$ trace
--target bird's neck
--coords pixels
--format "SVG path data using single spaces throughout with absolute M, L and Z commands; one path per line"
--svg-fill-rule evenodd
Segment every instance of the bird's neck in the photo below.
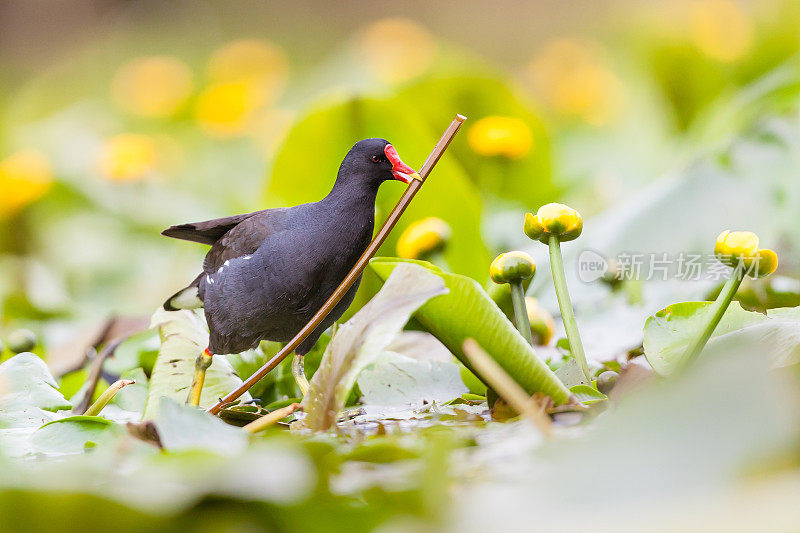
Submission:
M 343 209 L 347 207 L 354 209 L 360 207 L 364 210 L 374 213 L 374 208 L 379 185 L 371 180 L 367 180 L 353 179 L 352 175 L 349 179 L 343 179 L 339 175 L 332 189 L 322 202 Z

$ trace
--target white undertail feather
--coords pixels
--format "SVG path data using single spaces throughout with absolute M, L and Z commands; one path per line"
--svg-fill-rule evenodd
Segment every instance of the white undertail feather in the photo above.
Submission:
M 195 309 L 203 307 L 203 303 L 198 294 L 198 287 L 190 286 L 175 294 L 168 302 L 174 309 Z

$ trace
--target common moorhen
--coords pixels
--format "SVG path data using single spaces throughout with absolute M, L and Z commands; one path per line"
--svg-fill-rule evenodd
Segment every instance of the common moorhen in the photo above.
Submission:
M 357 142 L 344 157 L 331 192 L 320 201 L 287 208 L 270 209 L 208 221 L 173 226 L 161 232 L 165 236 L 212 245 L 203 262 L 203 271 L 192 283 L 169 298 L 164 305 L 165 310 L 189 309 L 203 307 L 210 332 L 209 345 L 199 356 L 189 402 L 198 405 L 205 373 L 213 354 L 231 354 L 254 348 L 262 340 L 286 342 L 293 338 L 321 307 L 351 269 L 370 242 L 373 231 L 376 194 L 381 183 L 392 178 L 408 183 L 419 176 L 414 170 L 402 162 L 393 146 L 387 140 L 374 138 Z M 304 395 L 309 387 L 303 371 L 302 358 L 314 345 L 322 333 L 340 317 L 354 299 L 360 278 L 322 322 L 296 349 L 292 367 L 294 376 Z

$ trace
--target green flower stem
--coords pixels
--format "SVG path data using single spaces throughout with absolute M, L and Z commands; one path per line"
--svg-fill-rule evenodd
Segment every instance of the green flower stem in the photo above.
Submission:
M 684 368 L 692 364 L 700 354 L 722 318 L 724 314 L 734 297 L 745 276 L 745 267 L 740 263 L 733 271 L 730 278 L 725 284 L 717 298 L 709 308 L 711 318 L 699 336 L 689 345 L 683 365 Z
M 135 380 L 126 380 L 122 379 L 115 382 L 106 389 L 98 398 L 86 411 L 84 414 L 87 416 L 97 416 L 102 410 L 113 398 L 120 389 L 128 385 L 134 384 Z
M 589 385 L 592 381 L 588 365 L 567 288 L 559 239 L 557 235 L 551 235 L 548 242 L 551 268 L 554 284 L 563 322 L 572 353 L 579 364 Z
M 516 326 L 519 331 L 529 344 L 532 344 L 531 329 L 526 307 L 524 290 L 522 282 L 510 283 L 511 294 L 515 318 Z

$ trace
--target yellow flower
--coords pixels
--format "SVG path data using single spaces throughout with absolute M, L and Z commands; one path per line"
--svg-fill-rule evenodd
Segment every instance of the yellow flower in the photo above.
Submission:
M 288 77 L 288 61 L 282 49 L 275 45 L 266 41 L 255 39 L 244 39 L 234 41 L 225 45 L 214 52 L 209 60 L 207 68 L 207 75 L 212 84 L 239 83 L 249 83 L 255 91 L 261 92 L 264 100 L 274 99 L 283 89 Z
M 534 276 L 536 268 L 534 261 L 527 253 L 519 251 L 513 251 L 498 255 L 491 264 L 490 269 L 490 276 L 493 282 L 498 284 L 509 283 L 518 283 L 529 279 Z
M 24 150 L 9 156 L 0 162 L 0 217 L 6 217 L 15 214 L 24 207 L 36 201 L 46 194 L 52 185 L 53 179 L 52 171 L 48 160 L 42 153 L 32 150 Z
M 443 220 L 436 217 L 427 217 L 409 225 L 399 238 L 397 244 L 397 252 L 399 257 L 414 259 L 420 259 L 443 249 L 451 235 L 451 227 Z
M 778 256 L 772 249 L 759 249 L 759 239 L 753 232 L 733 232 L 726 230 L 717 237 L 714 251 L 718 259 L 724 264 L 735 267 L 741 262 L 746 269 L 748 274 L 754 277 L 764 277 L 775 271 L 778 264 Z
M 183 107 L 191 95 L 193 88 L 193 77 L 190 68 L 179 59 L 168 56 L 150 56 L 135 59 L 122 66 L 114 76 L 111 86 L 112 97 L 121 108 L 135 115 L 154 118 L 159 118 L 172 116 Z
M 412 20 L 401 18 L 385 18 L 372 23 L 362 34 L 356 44 L 355 53 L 358 59 L 366 65 L 378 80 L 387 83 L 400 83 L 419 76 L 429 69 L 433 62 L 436 50 L 436 44 L 430 33 L 423 27 Z
M 533 240 L 539 240 L 543 243 L 547 244 L 551 235 L 557 235 L 562 242 L 574 240 L 581 234 L 583 226 L 582 218 L 576 210 L 563 204 L 551 203 L 540 207 L 536 215 L 527 212 L 524 221 L 524 233 Z
M 751 50 L 753 39 L 753 25 L 744 11 L 736 3 L 729 0 L 702 0 L 692 3 L 690 13 L 690 33 L 692 41 L 702 53 L 714 59 L 725 62 L 733 62 L 742 58 Z
M 529 152 L 532 142 L 531 132 L 526 124 L 518 118 L 502 116 L 489 116 L 479 120 L 472 125 L 468 133 L 468 142 L 470 146 L 476 153 L 486 156 L 502 156 L 512 159 L 518 159 L 525 156 Z
M 622 84 L 608 67 L 603 64 L 601 55 L 595 47 L 581 41 L 566 39 L 560 39 L 547 44 L 529 65 L 528 71 L 535 91 L 540 98 L 557 112 L 566 116 L 580 118 L 593 125 L 599 126 L 608 123 L 617 115 L 622 99 Z
M 531 328 L 532 338 L 537 345 L 548 345 L 554 332 L 555 326 L 554 320 L 550 313 L 539 305 L 537 299 L 533 297 L 525 297 L 527 313 Z
M 254 112 L 263 102 L 263 96 L 248 82 L 231 82 L 213 85 L 205 89 L 198 97 L 195 109 L 195 116 L 201 127 L 208 133 L 221 136 L 232 136 L 243 133 L 250 123 Z
M 145 178 L 154 171 L 158 160 L 158 149 L 154 140 L 144 135 L 125 133 L 112 137 L 105 142 L 98 162 L 100 172 L 109 179 L 120 181 L 133 181 Z

